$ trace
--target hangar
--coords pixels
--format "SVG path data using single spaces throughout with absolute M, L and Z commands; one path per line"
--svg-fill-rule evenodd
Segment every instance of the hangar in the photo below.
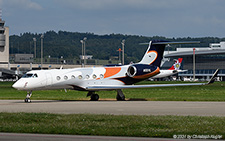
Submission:
M 184 77 L 193 78 L 193 54 L 195 54 L 195 78 L 202 79 L 206 80 L 210 78 L 215 70 L 219 67 L 220 71 L 219 74 L 220 80 L 225 81 L 225 42 L 221 42 L 219 43 L 212 43 L 206 48 L 177 48 L 176 51 L 170 51 L 169 54 L 166 50 L 164 53 L 164 58 L 165 56 L 166 60 L 162 67 L 165 69 L 169 68 L 173 62 L 172 60 L 182 57 L 183 58 L 182 69 L 187 70 L 186 72 L 179 73 L 178 76 L 180 77 Z

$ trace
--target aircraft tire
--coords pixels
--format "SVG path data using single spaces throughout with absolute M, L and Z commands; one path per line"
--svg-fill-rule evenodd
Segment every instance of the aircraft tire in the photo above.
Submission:
M 30 103 L 31 102 L 30 98 L 26 98 L 24 101 L 26 102 L 24 103 Z
M 125 96 L 121 97 L 118 93 L 116 97 L 117 101 L 125 101 Z
M 91 101 L 98 101 L 99 99 L 99 95 L 97 94 L 92 94 L 91 97 Z

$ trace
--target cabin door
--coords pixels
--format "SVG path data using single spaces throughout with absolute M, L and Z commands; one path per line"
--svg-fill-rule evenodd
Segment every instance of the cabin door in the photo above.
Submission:
M 52 85 L 52 77 L 51 73 L 46 73 L 46 85 L 47 87 Z

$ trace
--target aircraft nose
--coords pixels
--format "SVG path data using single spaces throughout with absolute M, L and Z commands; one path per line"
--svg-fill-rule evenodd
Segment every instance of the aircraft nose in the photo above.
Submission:
M 13 88 L 18 89 L 20 87 L 18 83 L 19 82 L 15 82 L 12 86 Z
M 15 82 L 12 86 L 14 88 L 20 90 L 24 88 L 23 84 L 19 81 Z

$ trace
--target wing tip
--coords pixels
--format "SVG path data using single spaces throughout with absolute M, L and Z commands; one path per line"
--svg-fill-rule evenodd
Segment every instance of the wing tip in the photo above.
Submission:
M 217 75 L 218 77 L 219 68 L 217 69 L 216 70 L 211 78 L 208 82 L 207 84 L 211 84 L 215 82 Z

